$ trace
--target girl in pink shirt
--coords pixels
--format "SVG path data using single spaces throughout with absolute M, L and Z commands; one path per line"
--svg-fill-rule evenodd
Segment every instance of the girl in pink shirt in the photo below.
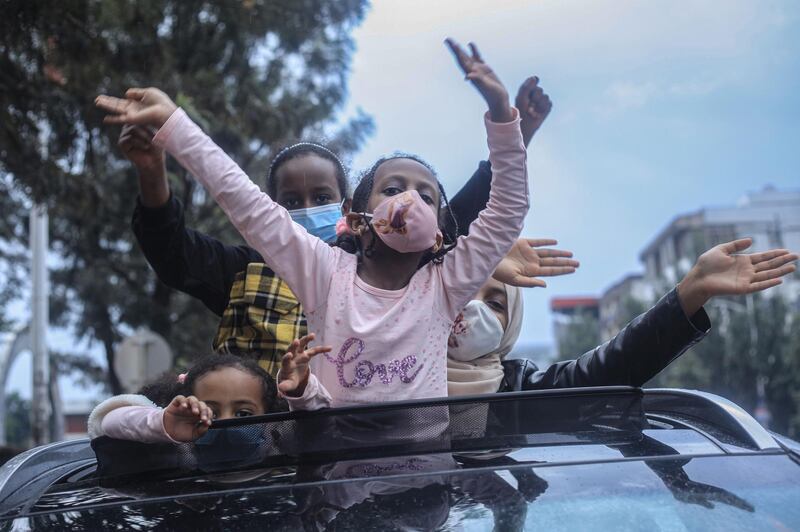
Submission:
M 347 216 L 345 229 L 355 237 L 361 253 L 351 254 L 323 242 L 292 221 L 287 212 L 249 180 L 242 170 L 163 93 L 155 89 L 129 89 L 124 100 L 100 95 L 95 104 L 113 114 L 105 122 L 143 124 L 160 128 L 153 140 L 205 185 L 250 245 L 258 251 L 273 270 L 286 281 L 304 307 L 310 330 L 332 351 L 311 361 L 310 368 L 331 395 L 333 406 L 447 396 L 446 365 L 447 340 L 455 317 L 483 284 L 520 235 L 529 205 L 525 151 L 520 130 L 518 111 L 510 106 L 507 90 L 471 44 L 471 55 L 451 40 L 447 41 L 461 68 L 486 101 L 489 109 L 485 119 L 493 177 L 488 205 L 471 227 L 470 234 L 455 241 L 443 220 L 451 218 L 443 190 L 431 167 L 415 157 L 398 156 L 379 161 L 367 174 L 355 192 L 352 212 Z
M 231 355 L 210 355 L 199 360 L 188 372 L 177 377 L 168 375 L 142 389 L 141 394 L 125 394 L 112 397 L 102 402 L 91 412 L 88 422 L 88 433 L 90 438 L 105 436 L 148 443 L 169 442 L 177 443 L 195 441 L 206 433 L 213 420 L 260 415 L 276 411 L 278 395 L 292 398 L 292 407 L 312 410 L 330 406 L 330 397 L 307 367 L 309 360 L 326 349 L 321 347 L 307 348 L 314 335 L 309 335 L 293 342 L 287 354 L 283 357 L 279 384 L 254 361 Z

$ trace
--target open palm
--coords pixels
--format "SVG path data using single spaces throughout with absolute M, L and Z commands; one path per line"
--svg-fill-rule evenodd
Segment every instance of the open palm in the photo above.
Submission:
M 295 339 L 290 345 L 287 352 L 283 357 L 281 363 L 281 368 L 279 372 L 279 378 L 278 389 L 286 395 L 298 397 L 303 395 L 310 371 L 308 366 L 311 359 L 315 356 L 321 353 L 329 352 L 333 349 L 328 346 L 319 346 L 308 348 L 308 344 L 316 338 L 313 333 L 299 339 Z
M 493 274 L 495 279 L 506 284 L 521 287 L 546 287 L 546 283 L 537 277 L 556 276 L 574 273 L 580 262 L 572 259 L 573 253 L 565 250 L 551 249 L 535 249 L 544 246 L 556 245 L 558 241 L 550 239 L 532 239 L 520 238 L 500 263 Z
M 160 128 L 177 108 L 173 101 L 161 90 L 154 88 L 132 88 L 127 90 L 124 99 L 106 95 L 100 95 L 95 100 L 95 106 L 111 114 L 103 119 L 105 124 L 130 124 L 150 126 Z
M 758 253 L 737 254 L 751 246 L 752 239 L 746 238 L 719 245 L 702 254 L 695 265 L 696 273 L 707 296 L 747 294 L 767 289 L 782 283 L 781 277 L 795 271 L 795 265 L 790 263 L 798 261 L 798 256 L 785 249 L 776 249 Z

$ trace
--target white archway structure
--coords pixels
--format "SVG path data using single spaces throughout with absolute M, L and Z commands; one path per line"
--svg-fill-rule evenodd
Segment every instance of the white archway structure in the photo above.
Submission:
M 5 398 L 7 382 L 10 371 L 18 355 L 23 352 L 31 350 L 31 344 L 30 329 L 27 325 L 14 331 L 10 337 L 4 344 L 0 345 L 0 445 L 6 445 L 5 423 L 6 417 L 6 403 Z

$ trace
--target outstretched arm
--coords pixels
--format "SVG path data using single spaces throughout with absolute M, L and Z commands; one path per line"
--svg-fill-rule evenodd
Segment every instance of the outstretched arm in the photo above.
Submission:
M 180 201 L 171 194 L 166 175 L 164 151 L 152 143 L 154 131 L 143 126 L 124 125 L 118 143 L 122 152 L 134 165 L 138 175 L 140 194 L 132 219 L 132 228 L 143 254 L 161 282 L 170 287 L 188 294 L 199 299 L 214 313 L 221 316 L 228 304 L 230 292 L 237 273 L 244 271 L 250 262 L 263 262 L 262 257 L 254 250 L 246 246 L 230 246 L 204 234 L 186 227 L 183 207 Z
M 459 238 L 456 248 L 446 255 L 441 266 L 443 314 L 453 319 L 466 303 L 491 275 L 498 264 L 511 248 L 519 236 L 529 207 L 526 156 L 519 125 L 518 112 L 510 106 L 508 95 L 503 85 L 488 65 L 484 62 L 475 46 L 470 44 L 471 56 L 452 40 L 447 40 L 448 44 L 462 70 L 484 98 L 489 109 L 485 120 L 493 174 L 490 196 L 487 206 L 471 228 L 469 236 Z
M 759 253 L 745 254 L 738 253 L 749 248 L 752 244 L 752 239 L 745 238 L 719 245 L 702 254 L 694 266 L 679 284 L 677 288 L 683 309 L 687 315 L 691 315 L 701 308 L 713 296 L 748 294 L 764 290 L 782 284 L 782 277 L 796 270 L 794 263 L 798 260 L 798 255 L 785 249 L 775 249 Z
M 535 249 L 545 246 L 556 245 L 558 241 L 551 239 L 536 239 L 520 238 L 496 268 L 492 278 L 506 284 L 521 287 L 547 287 L 546 283 L 538 277 L 559 276 L 574 273 L 579 266 L 579 262 L 572 259 L 573 254 L 571 251 L 547 248 L 543 249 Z
M 479 214 L 486 206 L 489 198 L 492 176 L 492 169 L 488 161 L 480 161 L 478 168 L 472 176 L 456 194 L 450 199 L 450 205 L 458 224 L 459 236 L 468 235 L 470 226 L 477 218 Z M 522 133 L 524 146 L 528 147 L 533 137 L 548 116 L 552 108 L 552 103 L 549 97 L 538 84 L 539 78 L 535 76 L 528 78 L 519 88 L 515 101 L 515 105 L 520 114 L 520 128 Z
M 307 311 L 312 311 L 323 303 L 336 263 L 336 259 L 340 250 L 332 248 L 292 221 L 287 211 L 278 205 L 258 188 L 230 158 L 160 90 L 152 88 L 144 89 L 128 89 L 125 100 L 103 95 L 96 99 L 96 106 L 112 113 L 104 119 L 106 123 L 121 123 L 151 126 L 160 128 L 153 141 L 156 145 L 163 145 L 169 153 L 207 188 L 238 230 L 278 276 L 285 280 Z
M 702 338 L 710 327 L 710 321 L 702 307 L 712 296 L 746 294 L 764 290 L 779 285 L 782 277 L 794 271 L 798 255 L 782 249 L 750 254 L 735 254 L 748 248 L 753 241 L 748 238 L 719 245 L 701 255 L 693 268 L 678 285 L 652 308 L 631 322 L 611 340 L 574 360 L 556 363 L 543 370 L 536 370 L 524 376 L 522 389 L 533 389 L 582 386 L 621 385 L 641 386 Z

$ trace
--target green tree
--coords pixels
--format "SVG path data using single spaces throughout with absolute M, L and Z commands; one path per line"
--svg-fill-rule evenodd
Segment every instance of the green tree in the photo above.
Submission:
M 565 360 L 575 358 L 600 344 L 600 326 L 599 321 L 593 313 L 586 311 L 576 312 L 565 327 L 564 332 L 559 338 L 558 351 L 558 360 Z
M 138 190 L 134 172 L 115 147 L 119 129 L 102 125 L 102 114 L 92 106 L 98 93 L 122 94 L 127 87 L 156 85 L 172 95 L 250 175 L 262 177 L 275 150 L 295 139 L 325 137 L 344 155 L 357 149 L 371 132 L 372 120 L 362 113 L 337 129 L 333 118 L 345 101 L 352 46 L 350 32 L 365 14 L 366 1 L 260 0 L 187 2 L 172 0 L 47 2 L 43 0 L 3 1 L 0 49 L 0 182 L 3 212 L 0 237 L 12 247 L 26 239 L 27 198 L 49 206 L 52 249 L 61 257 L 52 275 L 51 317 L 56 323 L 72 327 L 78 336 L 100 342 L 105 351 L 110 389 L 119 393 L 119 382 L 113 370 L 113 350 L 124 335 L 143 325 L 163 335 L 183 360 L 207 352 L 218 321 L 196 301 L 174 293 L 156 281 L 136 245 L 128 224 Z M 239 238 L 222 213 L 186 173 L 172 164 L 168 169 L 173 192 L 185 204 L 187 220 L 198 229 L 233 243 Z
M 29 447 L 30 443 L 31 428 L 30 423 L 30 401 L 23 398 L 15 391 L 5 396 L 6 408 L 5 431 L 7 444 L 13 447 L 21 448 L 25 448 Z

